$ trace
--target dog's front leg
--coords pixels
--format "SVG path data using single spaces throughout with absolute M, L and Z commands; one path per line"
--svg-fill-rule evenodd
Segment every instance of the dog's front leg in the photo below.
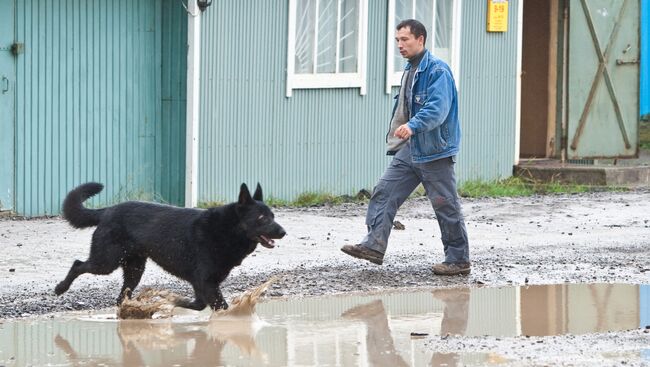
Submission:
M 209 302 L 210 307 L 214 310 L 224 309 L 225 311 L 229 307 L 227 302 L 223 296 L 221 291 L 219 285 L 216 285 L 211 295 L 211 302 Z
M 187 308 L 195 310 L 202 310 L 207 304 L 214 310 L 223 309 L 227 309 L 228 305 L 222 294 L 218 284 L 215 284 L 211 282 L 201 282 L 199 287 L 194 286 L 195 294 L 195 300 L 191 301 L 185 298 L 181 298 L 175 301 L 175 306 Z
M 199 311 L 203 310 L 206 306 L 206 303 L 198 298 L 192 301 L 190 299 L 184 298 L 180 298 L 174 301 L 174 306 L 177 307 L 181 307 L 185 308 Z
M 218 284 L 210 286 L 210 288 L 206 288 L 204 295 L 206 302 L 213 310 L 228 310 L 228 303 L 221 293 L 221 289 Z

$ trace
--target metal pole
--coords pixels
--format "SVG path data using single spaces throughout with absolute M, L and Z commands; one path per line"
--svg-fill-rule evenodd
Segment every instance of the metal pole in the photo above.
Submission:
M 199 104 L 200 48 L 200 30 L 201 12 L 198 7 L 197 0 L 188 0 L 188 40 L 187 85 L 186 138 L 186 167 L 185 190 L 185 207 L 197 207 L 198 166 Z

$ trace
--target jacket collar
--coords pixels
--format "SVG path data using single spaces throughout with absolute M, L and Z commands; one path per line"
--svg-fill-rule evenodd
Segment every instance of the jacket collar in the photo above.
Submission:
M 434 56 L 431 54 L 429 50 L 425 48 L 423 57 L 422 58 L 417 68 L 416 72 L 420 72 L 426 69 L 433 60 Z M 410 70 L 412 66 L 410 62 L 407 62 L 406 67 L 405 65 L 405 70 Z

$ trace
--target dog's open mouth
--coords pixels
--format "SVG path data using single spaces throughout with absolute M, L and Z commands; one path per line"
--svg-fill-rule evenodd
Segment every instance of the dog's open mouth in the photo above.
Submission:
M 274 248 L 274 240 L 263 235 L 259 235 L 259 236 L 255 238 L 260 244 L 267 248 Z

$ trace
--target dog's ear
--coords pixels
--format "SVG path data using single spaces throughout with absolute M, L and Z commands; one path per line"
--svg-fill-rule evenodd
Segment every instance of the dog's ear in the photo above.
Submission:
M 253 194 L 253 199 L 259 201 L 263 201 L 263 195 L 261 186 L 258 182 L 254 195 Z
M 238 204 L 242 205 L 247 204 L 253 202 L 253 200 L 251 197 L 250 193 L 246 184 L 244 183 L 243 182 L 240 188 L 240 192 L 239 197 Z

